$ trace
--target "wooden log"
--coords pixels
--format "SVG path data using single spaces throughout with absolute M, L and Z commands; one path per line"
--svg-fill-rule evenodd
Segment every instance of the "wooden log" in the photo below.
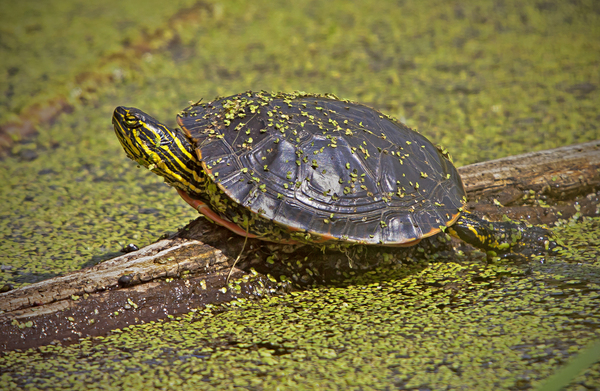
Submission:
M 458 169 L 466 189 L 469 200 L 469 209 L 492 220 L 500 220 L 504 214 L 512 219 L 526 220 L 532 224 L 551 224 L 560 219 L 567 219 L 576 213 L 589 216 L 597 215 L 597 209 L 600 186 L 600 140 L 590 142 L 503 158 L 469 165 Z
M 213 272 L 227 266 L 228 259 L 221 251 L 198 241 L 192 240 L 171 239 L 159 241 L 138 251 L 105 261 L 92 267 L 72 272 L 66 275 L 49 279 L 11 291 L 2 294 L 0 302 L 0 311 L 4 312 L 0 319 L 11 311 L 18 318 L 30 312 L 23 310 L 28 308 L 33 309 L 35 313 L 43 313 L 43 306 L 52 303 L 78 296 L 113 289 L 122 286 L 128 286 L 159 279 L 177 277 L 190 272 Z
M 597 191 L 600 183 L 600 140 L 590 142 L 503 158 L 464 166 L 458 169 L 470 199 L 475 200 L 492 197 L 502 198 L 502 203 L 507 206 L 516 202 L 523 197 L 525 190 L 530 190 L 538 194 L 544 194 L 559 200 L 571 199 L 578 195 Z
M 226 277 L 233 262 L 243 246 L 243 239 L 222 228 L 204 222 L 196 225 L 191 232 L 182 232 L 171 238 L 157 242 L 138 251 L 112 259 L 91 267 L 0 294 L 0 335 L 5 336 L 0 342 L 0 351 L 35 346 L 55 340 L 64 341 L 70 338 L 99 334 L 128 325 L 163 318 L 170 314 L 177 314 L 207 304 L 260 293 L 257 289 L 270 289 L 268 278 L 257 279 L 257 285 L 250 282 L 242 288 L 227 286 Z M 576 212 L 586 215 L 598 215 L 600 182 L 600 140 L 586 143 L 479 163 L 458 168 L 471 201 L 469 206 L 477 212 L 486 214 L 496 219 L 504 213 L 512 218 L 526 218 L 534 223 L 554 221 L 558 218 L 567 218 Z M 249 241 L 247 252 L 264 245 L 261 241 Z M 234 277 L 244 276 L 244 272 L 235 269 Z

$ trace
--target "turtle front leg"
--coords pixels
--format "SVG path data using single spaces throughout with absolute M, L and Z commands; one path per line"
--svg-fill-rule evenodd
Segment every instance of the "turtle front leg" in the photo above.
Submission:
M 482 219 L 468 212 L 464 212 L 453 226 L 449 227 L 450 234 L 478 248 L 485 250 L 488 254 L 493 255 L 502 256 L 511 254 L 515 255 L 526 256 L 548 254 L 553 249 L 558 246 L 552 238 L 552 233 L 547 229 L 535 226 L 529 227 L 524 222 L 490 222 Z
M 194 198 L 184 191 L 178 188 L 177 190 L 180 196 L 191 206 L 204 216 L 211 221 L 228 229 L 236 234 L 244 237 L 253 238 L 257 238 L 257 235 L 248 232 L 238 225 L 221 217 L 221 216 L 212 210 L 209 205 L 202 201 L 198 199 Z

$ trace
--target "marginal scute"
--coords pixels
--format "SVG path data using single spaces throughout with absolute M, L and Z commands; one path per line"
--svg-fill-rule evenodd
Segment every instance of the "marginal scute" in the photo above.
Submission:
M 270 240 L 311 234 L 309 242 L 322 236 L 357 243 L 397 245 L 435 234 L 455 221 L 464 202 L 465 191 L 455 168 L 441 151 L 423 136 L 391 118 L 371 108 L 356 103 L 340 100 L 331 95 L 248 92 L 205 103 L 194 104 L 181 112 L 177 120 L 202 157 L 203 167 L 212 174 L 219 191 L 231 200 L 223 213 L 228 220 L 238 219 L 247 213 L 246 218 L 253 220 L 249 230 Z M 219 198 L 215 193 L 207 198 Z

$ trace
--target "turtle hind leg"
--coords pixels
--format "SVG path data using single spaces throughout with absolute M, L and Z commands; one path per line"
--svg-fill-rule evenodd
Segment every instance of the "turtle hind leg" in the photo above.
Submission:
M 484 250 L 489 253 L 492 252 L 499 256 L 510 255 L 508 254 L 526 256 L 546 254 L 558 245 L 552 239 L 552 233 L 548 230 L 544 228 L 535 226 L 529 227 L 524 223 L 508 221 L 506 222 L 490 222 L 482 219 L 468 212 L 463 212 L 455 224 L 449 228 L 450 234 L 476 247 Z

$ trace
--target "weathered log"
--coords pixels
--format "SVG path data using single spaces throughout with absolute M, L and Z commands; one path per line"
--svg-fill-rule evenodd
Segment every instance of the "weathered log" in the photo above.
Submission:
M 185 312 L 209 303 L 219 302 L 238 297 L 260 294 L 269 288 L 269 279 L 261 278 L 235 286 L 227 286 L 226 278 L 233 261 L 244 245 L 244 240 L 222 228 L 203 223 L 196 224 L 193 232 L 182 232 L 169 239 L 160 241 L 135 252 L 112 259 L 91 267 L 0 294 L 0 350 L 22 348 L 89 335 L 98 335 L 113 329 Z M 469 207 L 479 213 L 488 214 L 493 220 L 504 214 L 512 218 L 525 218 L 534 223 L 548 223 L 560 218 L 567 218 L 577 212 L 583 215 L 598 215 L 600 182 L 600 140 L 587 143 L 500 159 L 458 168 L 470 198 Z M 248 241 L 245 252 L 250 252 L 264 244 L 258 241 Z M 233 277 L 245 276 L 243 271 L 235 269 Z
M 590 142 L 503 158 L 464 166 L 458 169 L 469 197 L 469 209 L 487 217 L 491 220 L 499 220 L 504 214 L 513 219 L 522 219 L 534 224 L 551 224 L 562 218 L 566 219 L 577 213 L 589 216 L 597 215 L 597 209 L 600 186 L 600 140 Z
M 98 335 L 132 324 L 138 324 L 186 312 L 210 303 L 226 302 L 239 297 L 259 296 L 270 290 L 271 282 L 260 276 L 233 284 L 228 284 L 226 278 L 233 261 L 219 250 L 193 239 L 172 238 L 157 242 L 138 251 L 112 259 L 91 267 L 4 293 L 0 297 L 0 351 L 26 348 L 61 341 L 77 340 L 81 336 Z M 237 269 L 232 275 L 233 279 L 243 277 L 243 273 Z
M 158 279 L 173 277 L 178 277 L 191 271 L 208 273 L 213 272 L 227 266 L 227 257 L 221 251 L 194 240 L 185 241 L 177 239 L 159 241 L 133 253 L 127 254 L 101 263 L 95 266 L 50 279 L 18 289 L 4 293 L 0 302 L 0 311 L 7 313 L 11 312 L 15 317 L 20 318 L 31 311 L 35 313 L 44 313 L 44 305 L 86 294 L 108 290 L 118 287 L 119 283 L 124 286 L 133 285 Z
M 463 166 L 458 169 L 470 199 L 475 200 L 492 197 L 500 198 L 500 202 L 507 206 L 518 202 L 523 196 L 526 190 L 545 195 L 558 200 L 571 199 L 578 195 L 594 192 L 598 188 L 600 181 L 600 140 L 590 142 L 514 156 Z

